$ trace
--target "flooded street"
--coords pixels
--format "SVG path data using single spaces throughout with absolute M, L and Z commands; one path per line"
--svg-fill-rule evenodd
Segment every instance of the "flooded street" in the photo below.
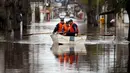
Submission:
M 2 32 L 1 34 L 0 41 L 0 73 L 127 73 L 128 50 L 128 43 L 116 43 L 116 41 L 113 41 L 114 37 L 113 36 L 109 37 L 106 36 L 105 39 L 99 36 L 96 36 L 96 40 L 89 36 L 87 39 L 88 39 L 85 44 L 75 45 L 58 45 L 54 43 L 53 42 L 50 36 L 55 26 L 59 21 L 59 19 L 55 19 L 50 22 L 38 23 L 33 23 L 30 25 L 28 25 L 28 29 L 26 33 L 25 31 L 21 37 L 20 31 L 18 31 L 7 33 L 3 33 L 5 34 L 4 36 Z M 79 29 L 81 34 L 85 33 L 86 26 L 85 26 L 83 21 L 77 21 L 75 18 L 75 22 L 79 24 Z

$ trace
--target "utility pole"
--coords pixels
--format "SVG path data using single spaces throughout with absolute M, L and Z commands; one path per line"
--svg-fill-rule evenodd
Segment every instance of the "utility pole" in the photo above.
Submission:
M 105 34 L 107 34 L 107 15 L 105 15 Z M 105 12 L 107 12 L 108 4 L 107 0 L 105 3 Z
M 97 12 L 96 19 L 99 20 L 99 0 L 97 0 Z

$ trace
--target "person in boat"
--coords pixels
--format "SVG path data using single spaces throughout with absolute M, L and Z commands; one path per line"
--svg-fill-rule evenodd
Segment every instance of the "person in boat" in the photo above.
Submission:
M 62 28 L 63 35 L 67 35 L 65 34 L 69 31 L 70 27 L 69 21 L 67 21 L 66 24 L 63 25 L 63 30 Z
M 62 29 L 63 29 L 63 25 L 65 25 L 64 20 L 65 19 L 61 18 L 60 23 L 57 24 L 53 31 L 53 34 L 57 33 L 62 34 L 63 34 Z
M 73 36 L 78 35 L 79 31 L 77 24 L 73 22 L 72 18 L 70 21 L 69 19 L 69 28 L 67 33 L 65 34 L 68 36 Z

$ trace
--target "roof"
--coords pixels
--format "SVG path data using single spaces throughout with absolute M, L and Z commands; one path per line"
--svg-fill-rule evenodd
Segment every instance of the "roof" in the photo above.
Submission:
M 103 12 L 98 15 L 101 15 L 112 14 L 116 13 L 115 12 L 115 10 L 110 10 L 112 11 Z

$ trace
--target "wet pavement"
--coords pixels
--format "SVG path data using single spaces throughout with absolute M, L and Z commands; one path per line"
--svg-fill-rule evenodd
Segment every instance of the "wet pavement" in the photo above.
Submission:
M 56 19 L 50 22 L 38 23 L 32 23 L 32 24 L 28 26 L 28 30 L 22 34 L 25 36 L 20 36 L 20 31 L 11 32 L 5 33 L 1 33 L 0 42 L 0 73 L 127 73 L 128 50 L 128 43 L 120 42 L 122 43 L 117 42 L 112 39 L 116 37 L 110 36 L 112 37 L 106 36 L 107 37 L 99 36 L 91 36 L 87 37 L 87 39 L 86 44 L 78 45 L 58 45 L 53 43 L 51 38 L 50 36 L 55 26 L 58 22 L 60 20 Z M 80 23 L 79 25 L 81 33 L 81 34 L 86 33 L 86 31 L 82 31 L 86 29 L 86 27 L 83 22 L 78 20 L 76 23 Z

